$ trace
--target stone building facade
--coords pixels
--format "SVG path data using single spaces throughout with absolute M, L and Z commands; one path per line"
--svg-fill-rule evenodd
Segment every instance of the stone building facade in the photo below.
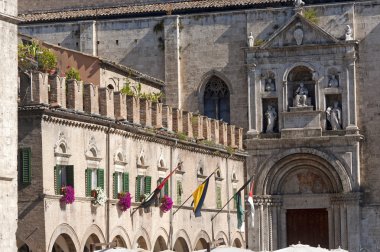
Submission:
M 256 214 L 255 228 L 248 231 L 248 247 L 255 250 L 272 250 L 296 242 L 294 236 L 308 234 L 299 240 L 331 248 L 342 247 L 351 251 L 377 251 L 379 244 L 380 177 L 378 148 L 379 136 L 377 129 L 380 124 L 377 81 L 380 77 L 377 67 L 380 57 L 378 41 L 380 37 L 380 1 L 306 1 L 305 5 L 293 6 L 293 1 L 269 1 L 270 9 L 256 1 L 233 1 L 237 4 L 215 5 L 224 1 L 212 1 L 210 6 L 202 5 L 204 1 L 187 1 L 188 9 L 178 3 L 158 13 L 148 5 L 132 8 L 117 8 L 105 7 L 96 9 L 64 10 L 46 13 L 22 14 L 25 21 L 20 27 L 21 31 L 76 50 L 93 51 L 161 79 L 166 83 L 167 103 L 192 111 L 197 111 L 230 121 L 245 128 L 247 132 L 246 147 L 250 155 L 247 161 L 247 175 L 255 174 Z M 319 232 L 312 232 L 310 227 L 297 226 L 301 221 L 311 226 L 320 226 Z M 89 37 L 96 49 L 85 47 Z M 209 100 L 217 100 L 220 104 L 213 108 Z M 216 86 L 219 93 L 209 87 Z M 309 237 L 319 237 L 315 241 Z
M 18 21 L 17 14 L 17 0 L 12 1 L 0 1 L 0 28 L 1 32 L 0 41 L 0 47 L 2 58 L 0 65 L 1 76 L 0 77 L 0 83 L 2 90 L 0 96 L 1 102 L 0 113 L 1 117 L 0 124 L 1 133 L 0 134 L 0 140 L 2 144 L 0 151 L 0 219 L 1 226 L 0 229 L 0 246 L 3 251 L 16 251 L 17 208 L 17 121 L 17 66 L 17 25 Z
M 243 185 L 246 153 L 242 149 L 243 129 L 196 114 L 134 97 L 128 97 L 112 89 L 75 81 L 67 81 L 67 92 L 60 92 L 58 87 L 66 79 L 34 71 L 32 81 L 21 78 L 20 95 L 26 98 L 19 103 L 19 127 L 20 173 L 22 177 L 19 188 L 19 221 L 17 234 L 19 251 L 88 251 L 93 243 L 117 242 L 118 246 L 156 251 L 170 250 L 185 251 L 204 249 L 207 243 L 221 238 L 228 244 L 241 247 L 245 245 L 245 234 L 237 229 L 236 209 L 232 200 L 211 224 L 211 219 L 234 192 Z M 159 209 L 159 202 L 148 209 L 141 209 L 132 214 L 131 210 L 139 205 L 141 194 L 149 192 L 182 162 L 181 167 L 173 174 L 162 194 L 170 195 L 174 202 L 173 210 L 165 213 Z M 201 218 L 195 218 L 189 201 L 176 214 L 171 215 L 214 170 L 216 174 L 210 180 Z M 94 205 L 90 190 L 103 186 L 108 199 L 104 206 Z M 76 200 L 71 204 L 61 203 L 61 188 L 69 184 L 74 187 Z M 118 195 L 122 192 L 129 192 L 132 196 L 132 208 L 123 213 L 118 204 Z M 58 101 L 51 101 L 52 97 L 58 97 Z

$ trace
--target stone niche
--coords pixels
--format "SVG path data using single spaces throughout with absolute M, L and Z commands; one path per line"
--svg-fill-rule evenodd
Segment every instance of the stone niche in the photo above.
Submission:
M 263 120 L 263 133 L 269 134 L 273 133 L 277 133 L 279 132 L 278 113 L 278 99 L 276 98 L 264 98 L 266 99 L 262 99 L 262 106 L 263 112 L 262 110 Z M 271 124 L 272 122 L 272 126 L 268 125 L 268 123 Z M 272 113 L 273 109 L 275 113 L 275 114 Z

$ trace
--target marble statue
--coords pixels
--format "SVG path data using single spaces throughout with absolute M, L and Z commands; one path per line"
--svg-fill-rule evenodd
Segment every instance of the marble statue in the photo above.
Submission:
M 353 40 L 352 34 L 352 30 L 350 26 L 348 25 L 347 24 L 345 31 L 345 41 Z
M 269 78 L 269 80 L 268 78 L 265 84 L 265 91 L 271 92 L 269 91 L 274 91 L 276 90 L 275 86 L 275 82 L 274 84 L 273 79 Z
M 248 45 L 250 48 L 254 47 L 254 39 L 253 34 L 251 31 L 248 37 Z
M 301 82 L 299 87 L 297 89 L 295 93 L 296 103 L 296 107 L 308 106 L 306 105 L 307 101 L 308 91 L 306 87 L 305 88 L 304 83 Z
M 267 110 L 265 113 L 266 120 L 267 122 L 266 133 L 271 133 L 275 132 L 273 131 L 275 124 L 275 122 L 277 118 L 277 114 L 275 110 L 275 108 L 270 105 L 268 105 Z
M 328 107 L 326 110 L 326 115 L 327 119 L 330 123 L 332 128 L 332 130 L 338 130 L 342 129 L 341 122 L 341 110 L 339 107 L 339 103 L 336 101 L 335 100 L 333 107 Z
M 305 5 L 305 3 L 301 0 L 294 0 L 294 4 L 296 8 L 299 8 Z
M 338 80 L 337 80 L 335 75 L 332 75 L 330 79 L 329 78 L 328 87 L 333 87 L 335 88 L 339 86 L 339 84 Z

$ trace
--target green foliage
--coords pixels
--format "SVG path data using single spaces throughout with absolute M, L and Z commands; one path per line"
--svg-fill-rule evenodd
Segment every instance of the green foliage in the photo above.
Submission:
M 80 75 L 78 70 L 72 67 L 70 67 L 70 68 L 66 73 L 66 79 L 69 80 L 74 79 L 78 81 L 80 81 L 81 80 Z
M 254 43 L 254 46 L 262 46 L 260 45 L 264 44 L 265 41 L 261 39 L 256 39 Z
M 163 93 L 161 92 L 146 93 L 142 93 L 142 87 L 141 83 L 138 83 L 137 86 L 132 86 L 129 79 L 127 79 L 124 86 L 121 90 L 120 92 L 123 94 L 126 94 L 127 96 L 131 96 L 149 100 L 153 102 L 160 102 L 163 97 Z
M 48 49 L 41 47 L 38 41 L 32 40 L 30 44 L 26 44 L 20 43 L 18 46 L 18 62 L 20 67 L 26 69 L 24 70 L 29 70 L 34 68 L 38 68 L 38 69 L 46 72 L 53 69 L 57 66 L 57 58 L 55 54 Z
M 187 141 L 188 139 L 186 134 L 182 132 L 177 132 L 177 137 L 178 139 L 183 141 Z
M 235 153 L 235 149 L 233 147 L 229 146 L 227 146 L 226 149 L 228 153 L 228 154 L 233 155 Z
M 201 144 L 212 147 L 216 146 L 216 143 L 212 141 L 208 140 L 204 140 L 199 143 Z
M 303 14 L 304 18 L 315 24 L 319 23 L 318 22 L 318 19 L 316 10 L 311 8 L 312 9 L 309 9 L 305 10 Z
M 37 58 L 38 66 L 39 70 L 46 71 L 46 72 L 53 69 L 57 66 L 57 58 L 53 52 L 48 49 L 44 48 L 41 49 L 42 53 L 38 55 L 37 54 Z

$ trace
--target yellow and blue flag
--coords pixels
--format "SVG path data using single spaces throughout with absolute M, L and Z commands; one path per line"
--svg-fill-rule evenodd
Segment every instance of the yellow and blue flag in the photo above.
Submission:
M 193 193 L 193 210 L 196 218 L 201 216 L 201 209 L 206 195 L 208 186 L 209 180 L 211 176 L 209 176 Z

